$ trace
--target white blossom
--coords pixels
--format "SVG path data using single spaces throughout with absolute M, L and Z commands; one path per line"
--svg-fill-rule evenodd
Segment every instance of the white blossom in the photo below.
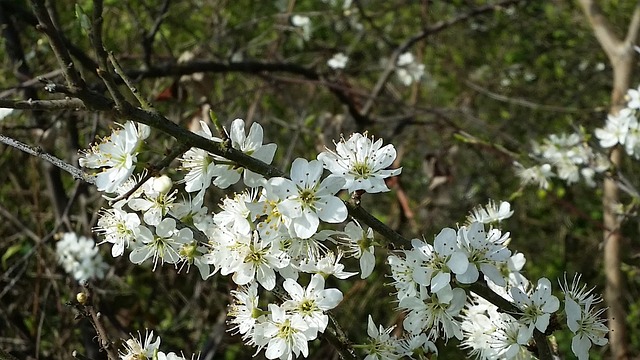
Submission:
M 333 57 L 327 61 L 327 64 L 330 68 L 335 69 L 344 69 L 349 59 L 344 53 L 340 52 L 333 55 Z
M 150 258 L 152 258 L 154 271 L 158 262 L 165 263 L 176 264 L 180 259 L 180 255 L 179 250 L 182 245 L 193 241 L 193 233 L 189 228 L 177 229 L 175 220 L 171 218 L 166 218 L 159 223 L 155 229 L 155 236 L 150 229 L 145 226 L 139 226 L 136 233 L 136 238 L 141 241 L 141 246 L 133 250 L 130 254 L 130 261 L 136 264 L 140 264 Z
M 408 86 L 415 82 L 418 82 L 424 75 L 424 64 L 420 64 L 416 63 L 413 54 L 407 52 L 400 55 L 396 62 L 396 74 L 399 80 L 406 86 Z
M 267 144 L 263 144 L 263 128 L 259 123 L 255 122 L 251 126 L 248 136 L 245 132 L 245 122 L 241 119 L 236 119 L 232 122 L 229 136 L 232 147 L 252 157 L 265 163 L 270 164 L 273 159 L 277 147 L 274 143 Z M 213 174 L 214 177 L 213 184 L 218 187 L 224 189 L 238 182 L 242 173 L 244 184 L 250 187 L 258 187 L 262 182 L 263 176 L 244 168 L 236 163 L 220 158 L 214 167 Z
M 112 243 L 112 256 L 115 257 L 121 256 L 126 248 L 128 248 L 131 242 L 135 242 L 135 232 L 140 224 L 140 220 L 137 214 L 127 212 L 123 210 L 114 207 L 110 209 L 104 209 L 100 212 L 100 216 L 94 231 L 99 234 L 104 236 L 104 240 L 100 244 L 107 242 Z
M 527 294 L 521 289 L 517 287 L 511 287 L 510 292 L 517 307 L 523 311 L 522 315 L 519 319 L 521 326 L 518 336 L 518 344 L 524 344 L 528 343 L 532 336 L 535 328 L 544 333 L 549 323 L 550 315 L 559 309 L 559 299 L 551 294 L 551 284 L 549 280 L 545 278 L 538 279 L 536 289 Z
M 131 121 L 127 121 L 122 128 L 114 130 L 109 137 L 104 138 L 101 143 L 93 146 L 89 150 L 82 152 L 79 161 L 80 166 L 87 168 L 102 169 L 96 176 L 96 186 L 98 190 L 110 193 L 114 192 L 118 186 L 127 180 L 133 172 L 141 142 L 149 136 L 150 129 L 147 125 L 139 124 L 137 125 Z
M 322 333 L 326 329 L 329 320 L 328 316 L 325 312 L 336 307 L 342 301 L 343 295 L 338 289 L 325 289 L 325 283 L 324 278 L 317 274 L 312 276 L 307 288 L 302 288 L 294 279 L 285 279 L 283 286 L 291 298 L 283 303 L 284 308 L 294 314 L 299 314 L 308 324 L 310 333 L 314 330 Z
M 155 341 L 153 341 L 153 331 L 146 331 L 144 341 L 139 333 L 137 338 L 132 337 L 124 342 L 125 352 L 119 352 L 120 359 L 127 360 L 152 359 L 158 350 L 161 341 L 160 337 L 156 337 Z
M 478 206 L 473 209 L 471 214 L 468 218 L 468 222 L 478 222 L 488 224 L 496 222 L 500 222 L 512 216 L 513 214 L 510 203 L 506 201 L 501 201 L 498 205 L 491 199 L 488 204 L 484 207 Z
M 434 340 L 441 336 L 446 340 L 455 337 L 462 340 L 462 332 L 459 321 L 455 319 L 463 308 L 466 300 L 466 294 L 464 290 L 460 288 L 453 288 L 448 284 L 435 293 L 429 293 L 424 286 L 417 296 L 407 296 L 400 300 L 399 307 L 407 312 L 407 314 L 403 322 L 403 328 L 413 334 L 426 333 L 429 339 Z
M 347 216 L 347 209 L 343 202 L 335 195 L 344 185 L 344 179 L 336 176 L 329 176 L 320 182 L 322 171 L 322 164 L 316 160 L 308 161 L 298 157 L 292 164 L 291 173 L 291 180 L 280 177 L 276 177 L 269 180 L 272 191 L 282 200 L 277 206 L 292 236 L 296 236 L 304 239 L 310 237 L 316 232 L 320 220 L 330 223 L 338 223 L 344 221 Z
M 308 354 L 308 341 L 315 338 L 313 335 L 315 329 L 309 327 L 300 314 L 287 314 L 286 310 L 274 304 L 268 304 L 269 320 L 256 325 L 255 332 L 255 341 L 260 349 L 266 346 L 265 355 L 267 359 L 276 359 L 289 360 L 302 354 L 305 358 Z
M 336 152 L 328 150 L 319 154 L 318 158 L 323 164 L 325 168 L 335 175 L 344 178 L 346 182 L 343 187 L 351 193 L 357 190 L 363 190 L 370 193 L 375 193 L 389 191 L 384 181 L 385 178 L 399 175 L 402 169 L 385 170 L 394 163 L 396 156 L 396 151 L 392 144 L 383 145 L 382 139 L 378 139 L 374 143 L 373 138 L 368 138 L 365 134 L 353 133 L 347 141 L 343 138 L 340 142 L 335 144 Z
M 69 232 L 62 234 L 62 238 L 56 244 L 56 254 L 59 262 L 67 273 L 77 280 L 81 280 L 100 279 L 104 278 L 108 266 L 104 261 L 98 250 L 95 243 L 92 239 Z
M 574 354 L 581 360 L 589 359 L 589 351 L 592 345 L 604 346 L 609 341 L 606 337 L 609 330 L 604 323 L 603 314 L 606 309 L 597 309 L 593 306 L 603 301 L 600 297 L 592 293 L 593 289 L 587 290 L 586 285 L 579 287 L 580 275 L 575 275 L 571 285 L 567 283 L 566 277 L 561 287 L 565 297 L 565 312 L 567 316 L 567 325 L 574 335 L 571 347 Z
M 365 360 L 392 360 L 399 359 L 401 356 L 402 348 L 398 340 L 390 335 L 395 327 L 385 328 L 380 324 L 378 328 L 373 321 L 371 315 L 369 315 L 368 320 L 367 333 L 370 338 L 369 343 L 362 345 L 362 346 L 367 353 Z
M 353 257 L 359 260 L 361 276 L 362 279 L 366 279 L 373 271 L 375 267 L 375 247 L 373 229 L 369 228 L 365 231 L 358 222 L 354 220 L 348 223 L 345 227 L 343 232 L 344 236 L 339 236 L 338 239 L 339 243 L 343 248 L 347 257 Z

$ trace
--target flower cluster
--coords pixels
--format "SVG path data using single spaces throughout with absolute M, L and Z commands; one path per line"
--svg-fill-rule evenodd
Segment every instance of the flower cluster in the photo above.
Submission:
M 491 229 L 487 234 L 482 223 L 474 222 L 468 226 L 463 226 L 456 230 L 446 227 L 436 236 L 433 245 L 418 239 L 412 241 L 412 249 L 402 251 L 389 257 L 399 308 L 408 313 L 403 323 L 404 329 L 414 336 L 424 332 L 431 341 L 441 337 L 448 339 L 455 337 L 462 340 L 461 323 L 458 319 L 468 297 L 463 289 L 450 286 L 453 279 L 462 284 L 471 284 L 478 281 L 481 273 L 486 280 L 499 286 L 506 286 L 507 282 L 502 275 L 501 269 L 506 268 L 511 252 L 505 247 L 510 234 L 503 234 L 497 229 Z
M 131 338 L 124 341 L 124 351 L 119 351 L 119 359 L 124 360 L 156 359 L 159 360 L 188 360 L 183 355 L 179 355 L 173 352 L 166 353 L 159 350 L 161 340 L 159 336 L 154 339 L 154 335 L 153 331 L 146 331 L 144 338 L 139 333 L 137 338 L 131 335 Z M 192 355 L 191 360 L 199 358 Z
M 516 173 L 524 185 L 531 184 L 537 184 L 540 188 L 547 189 L 549 185 L 549 179 L 557 177 L 571 184 L 577 182 L 582 177 L 588 185 L 595 186 L 594 175 L 605 171 L 610 168 L 611 164 L 603 154 L 595 152 L 587 143 L 589 136 L 581 130 L 580 133 L 564 134 L 558 135 L 552 134 L 540 144 L 534 142 L 531 156 L 540 163 L 527 168 L 519 163 L 514 163 Z M 599 146 L 605 149 L 620 145 L 628 155 L 632 156 L 636 159 L 640 159 L 640 123 L 638 116 L 640 109 L 640 87 L 636 89 L 628 89 L 626 96 L 626 106 L 614 114 L 608 114 L 604 127 L 595 129 L 594 134 L 599 141 Z M 552 171 L 555 166 L 556 172 Z
M 326 311 L 335 308 L 342 300 L 343 294 L 337 289 L 325 289 L 325 278 L 321 275 L 317 274 L 312 276 L 308 286 L 304 288 L 291 278 L 285 280 L 283 286 L 290 298 L 280 305 L 274 304 L 268 304 L 267 310 L 262 310 L 259 306 L 258 286 L 255 282 L 232 292 L 234 302 L 229 306 L 228 317 L 233 331 L 242 335 L 245 343 L 257 346 L 259 350 L 266 347 L 265 356 L 269 359 L 290 359 L 293 353 L 296 357 L 301 354 L 306 357 L 308 353 L 308 342 L 317 338 L 318 334 L 324 332 L 327 327 L 329 320 Z
M 520 325 L 515 317 L 507 313 L 498 311 L 498 307 L 479 296 L 472 294 L 471 301 L 467 303 L 462 315 L 461 327 L 464 339 L 459 346 L 468 351 L 469 355 L 479 359 L 517 359 L 522 360 L 535 358 L 528 350 L 526 345 L 518 342 Z
M 461 347 L 477 358 L 486 359 L 534 359 L 533 355 L 528 351 L 526 338 L 533 328 L 546 329 L 550 318 L 550 314 L 558 310 L 560 301 L 550 293 L 551 282 L 544 278 L 538 281 L 537 287 L 525 293 L 521 288 L 515 287 L 510 291 L 515 302 L 523 311 L 519 319 L 508 313 L 499 312 L 497 307 L 473 293 L 473 301 L 466 306 L 462 323 L 464 338 Z M 560 287 L 564 296 L 564 305 L 568 328 L 574 333 L 571 349 L 579 360 L 589 359 L 589 350 L 593 344 L 604 346 L 608 341 L 606 337 L 608 330 L 602 319 L 604 309 L 596 309 L 594 305 L 601 302 L 601 298 L 579 284 L 580 276 L 576 275 L 569 286 L 566 277 Z M 505 298 L 512 299 L 505 293 Z
M 557 177 L 569 184 L 578 182 L 582 178 L 590 186 L 595 186 L 594 178 L 595 174 L 603 172 L 609 168 L 609 162 L 605 156 L 595 152 L 586 142 L 585 134 L 579 133 L 570 134 L 551 134 L 541 143 L 533 142 L 533 151 L 531 156 L 543 164 L 526 169 L 516 162 L 517 173 L 524 184 L 537 183 L 542 188 L 548 188 L 548 179 Z M 555 172 L 551 169 L 555 167 Z
M 235 303 L 230 308 L 229 314 L 234 330 L 242 335 L 247 343 L 263 349 L 268 358 L 287 358 L 307 353 L 307 344 L 325 330 L 328 324 L 326 311 L 336 306 L 342 299 L 342 293 L 336 289 L 324 289 L 325 277 L 344 279 L 359 273 L 346 271 L 341 261 L 345 256 L 359 260 L 361 278 L 371 275 L 375 264 L 373 230 L 364 228 L 356 221 L 348 221 L 347 207 L 337 194 L 341 191 L 375 193 L 389 191 L 384 179 L 400 174 L 401 169 L 388 170 L 397 155 L 393 147 L 359 133 L 335 143 L 335 150 L 328 149 L 313 160 L 298 158 L 293 161 L 288 177 L 265 178 L 226 159 L 198 148 L 189 149 L 181 159 L 184 178 L 180 181 L 188 195 L 179 200 L 172 180 L 166 175 L 150 178 L 143 173 L 119 180 L 108 192 L 115 195 L 111 200 L 110 208 L 102 209 L 95 231 L 104 237 L 102 243 L 112 244 L 111 254 L 116 258 L 128 252 L 128 259 L 135 264 L 151 263 L 155 271 L 157 265 L 168 264 L 187 271 L 195 264 L 203 280 L 217 273 L 229 276 L 240 288 L 234 292 Z M 271 163 L 276 149 L 275 144 L 263 144 L 263 128 L 255 122 L 246 135 L 244 121 L 237 119 L 231 123 L 228 145 L 265 163 Z M 241 180 L 248 189 L 222 199 L 217 212 L 211 212 L 203 206 L 204 194 L 211 185 L 225 189 Z M 258 308 L 258 289 L 273 290 L 279 276 L 284 278 L 284 288 L 291 298 L 281 304 L 269 304 L 262 310 Z M 109 158 L 111 148 L 100 145 L 94 147 L 90 155 L 95 158 Z M 224 146 L 221 139 L 214 136 L 208 126 L 202 122 L 199 135 Z M 336 224 L 347 222 L 344 230 L 321 230 L 321 223 Z M 300 273 L 310 274 L 312 280 L 304 289 L 297 282 Z
M 230 277 L 238 287 L 232 293 L 233 301 L 228 310 L 228 322 L 233 332 L 241 335 L 245 343 L 265 352 L 267 359 L 290 359 L 308 354 L 308 344 L 327 329 L 329 322 L 328 312 L 342 301 L 343 294 L 336 288 L 325 289 L 325 282 L 332 278 L 345 279 L 358 274 L 364 280 L 374 271 L 376 242 L 372 230 L 349 218 L 348 208 L 339 195 L 343 190 L 357 197 L 363 194 L 389 191 L 385 179 L 400 174 L 401 169 L 390 169 L 396 158 L 396 149 L 364 134 L 356 133 L 335 143 L 335 150 L 327 149 L 311 160 L 298 158 L 293 161 L 288 175 L 267 179 L 227 159 L 197 148 L 190 149 L 181 157 L 185 195 L 178 199 L 178 189 L 167 175 L 150 178 L 144 174 L 133 174 L 137 145 L 145 136 L 140 129 L 128 124 L 84 155 L 84 166 L 113 173 L 102 189 L 111 194 L 110 207 L 102 210 L 95 230 L 111 248 L 114 258 L 128 253 L 129 260 L 136 264 L 170 264 L 180 270 L 195 266 L 204 280 L 218 273 Z M 508 250 L 510 234 L 496 227 L 513 214 L 509 203 L 490 201 L 488 205 L 474 208 L 463 227 L 442 229 L 431 243 L 418 239 L 411 240 L 411 249 L 395 251 L 388 258 L 398 307 L 404 314 L 402 337 L 391 336 L 392 328 L 377 327 L 370 316 L 368 326 L 369 343 L 360 345 L 370 359 L 422 358 L 426 354 L 437 353 L 434 343 L 438 339 L 460 339 L 462 347 L 481 358 L 522 358 L 530 355 L 527 350 L 535 331 L 545 332 L 560 303 L 552 293 L 550 282 L 543 277 L 534 285 L 520 273 L 525 263 L 524 255 Z M 576 334 L 574 350 L 581 358 L 592 344 L 602 345 L 607 329 L 598 319 L 601 312 L 592 306 L 600 300 L 576 285 L 566 286 L 565 302 L 569 328 Z M 255 122 L 246 134 L 244 121 L 237 119 L 232 122 L 226 142 L 215 136 L 204 122 L 199 134 L 222 147 L 229 146 L 268 164 L 274 159 L 276 144 L 263 144 L 263 128 Z M 553 164 L 592 164 L 595 158 L 580 141 L 571 136 L 550 138 L 538 151 L 539 156 L 555 160 Z M 184 359 L 173 353 L 160 353 L 152 335 L 127 341 L 123 359 L 143 358 Z M 480 282 L 513 305 L 519 312 L 501 314 L 478 296 L 468 293 L 468 286 Z M 241 180 L 247 188 L 221 200 L 218 211 L 212 212 L 203 205 L 205 192 L 212 186 L 228 188 Z M 278 282 L 288 297 L 276 303 L 261 303 L 260 292 L 276 289 Z M 346 271 L 342 258 L 358 259 L 359 271 Z M 559 171 L 564 179 L 576 179 L 573 170 Z M 343 229 L 324 229 L 323 224 L 344 224 Z M 123 159 L 116 162 L 103 161 L 117 156 Z M 310 278 L 305 287 L 298 282 Z
M 418 82 L 424 75 L 424 64 L 420 64 L 415 61 L 413 54 L 407 52 L 400 55 L 396 62 L 396 70 L 395 68 L 396 75 L 402 84 L 408 86 L 415 82 Z
M 636 159 L 640 159 L 640 122 L 638 119 L 638 112 L 640 109 L 640 88 L 636 89 L 629 89 L 626 96 L 627 103 L 625 107 L 615 114 L 609 114 L 604 128 L 599 128 L 595 130 L 595 136 L 599 139 L 601 148 L 609 148 L 619 144 L 624 147 L 626 153 Z
M 528 351 L 535 332 L 545 333 L 548 329 L 551 319 L 561 306 L 558 298 L 552 294 L 551 282 L 543 277 L 534 285 L 519 272 L 526 261 L 521 253 L 512 254 L 508 248 L 509 234 L 491 226 L 487 231 L 481 221 L 492 223 L 511 217 L 512 212 L 508 203 L 503 201 L 498 207 L 492 200 L 486 207 L 477 207 L 468 218 L 470 223 L 457 229 L 445 228 L 436 236 L 432 245 L 422 240 L 414 239 L 410 250 L 403 250 L 389 256 L 388 262 L 390 266 L 399 309 L 406 313 L 403 323 L 404 332 L 410 337 L 424 336 L 428 340 L 457 338 L 461 341 L 460 346 L 468 351 L 471 356 L 482 359 L 530 359 L 534 356 Z M 607 329 L 598 318 L 603 310 L 594 310 L 592 305 L 600 300 L 573 283 L 569 291 L 565 290 L 565 305 L 569 327 L 576 335 L 573 348 L 575 354 L 581 358 L 592 344 L 603 345 Z M 511 303 L 519 311 L 500 312 L 496 306 L 474 293 L 467 294 L 464 288 L 456 286 L 480 282 L 486 284 L 496 295 Z
M 108 266 L 103 260 L 94 241 L 92 239 L 72 233 L 64 233 L 56 244 L 56 252 L 59 262 L 67 273 L 78 281 L 82 280 L 99 279 L 103 279 Z

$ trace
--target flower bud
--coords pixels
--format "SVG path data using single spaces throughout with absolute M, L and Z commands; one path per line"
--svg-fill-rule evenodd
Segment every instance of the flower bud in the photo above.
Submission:
M 85 305 L 88 299 L 88 298 L 87 294 L 83 292 L 80 292 L 76 294 L 76 299 L 80 305 Z
M 166 175 L 162 175 L 162 176 L 155 178 L 153 182 L 153 190 L 158 192 L 161 193 L 166 193 L 170 190 L 172 186 L 172 182 L 170 178 Z

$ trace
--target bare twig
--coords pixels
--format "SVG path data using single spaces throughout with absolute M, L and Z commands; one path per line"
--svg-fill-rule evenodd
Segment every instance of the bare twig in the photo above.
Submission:
M 164 0 L 159 13 L 151 29 L 143 35 L 143 39 L 142 44 L 144 55 L 144 61 L 147 66 L 151 66 L 151 58 L 153 51 L 153 43 L 163 21 L 166 17 L 170 6 L 171 0 Z
M 107 353 L 109 360 L 115 360 L 119 359 L 119 356 L 112 341 L 111 340 L 104 326 L 101 313 L 96 310 L 92 288 L 88 282 L 84 281 L 83 286 L 87 301 L 85 304 L 81 304 L 89 315 L 89 319 L 97 333 L 100 345 Z
M 91 41 L 100 67 L 97 71 L 98 76 L 102 79 L 118 108 L 124 107 L 126 101 L 118 89 L 109 67 L 107 50 L 106 51 L 103 44 L 102 31 L 103 19 L 102 15 L 103 7 L 103 0 L 95 0 L 93 3 L 93 16 L 91 30 Z
M 0 142 L 32 155 L 40 158 L 69 173 L 77 180 L 81 180 L 95 185 L 95 177 L 87 174 L 75 167 L 52 155 L 45 152 L 39 147 L 34 147 L 26 144 L 14 139 L 1 134 L 0 135 Z
M 81 99 L 73 98 L 67 98 L 69 99 L 55 100 L 22 100 L 0 99 L 0 107 L 5 108 L 37 110 L 60 110 L 67 109 L 74 110 L 85 109 L 85 106 Z
M 495 100 L 528 108 L 535 110 L 548 111 L 554 112 L 569 113 L 592 112 L 602 112 L 607 110 L 604 107 L 584 108 L 583 109 L 570 107 L 566 107 L 551 105 L 539 104 L 525 99 L 508 97 L 491 91 L 468 80 L 465 80 L 465 84 L 474 90 L 479 92 Z
M 78 90 L 86 88 L 86 85 L 80 74 L 75 67 L 74 63 L 71 58 L 59 31 L 55 28 L 46 8 L 43 0 L 32 0 L 32 6 L 39 23 L 38 28 L 46 34 L 50 41 L 51 48 L 55 54 L 68 86 L 74 90 Z
M 10 222 L 18 229 L 34 241 L 37 245 L 41 240 L 40 236 L 39 236 L 29 229 L 29 227 L 25 225 L 16 217 L 9 211 L 7 209 L 0 205 L 0 215 Z
M 138 101 L 143 109 L 148 110 L 153 110 L 152 105 L 142 96 L 138 90 L 133 84 L 133 83 L 125 73 L 115 57 L 112 52 L 108 52 L 108 57 L 110 61 L 113 66 L 115 71 L 121 78 L 127 86 L 131 92 Z

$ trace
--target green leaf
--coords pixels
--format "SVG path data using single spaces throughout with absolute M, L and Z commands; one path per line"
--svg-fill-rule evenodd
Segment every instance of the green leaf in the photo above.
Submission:
M 22 250 L 23 246 L 23 244 L 22 243 L 18 243 L 8 248 L 1 258 L 3 269 L 7 269 L 7 261 L 9 258 Z
M 76 17 L 80 26 L 85 32 L 89 32 L 91 28 L 91 23 L 90 19 L 79 4 L 75 4 L 75 11 Z

